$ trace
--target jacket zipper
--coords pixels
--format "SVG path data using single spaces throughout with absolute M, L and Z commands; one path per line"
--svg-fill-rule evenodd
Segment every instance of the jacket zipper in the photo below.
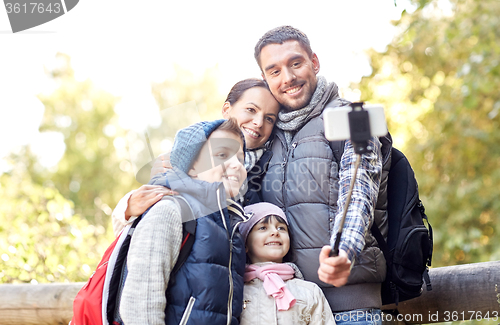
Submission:
M 318 136 L 314 136 L 305 138 L 298 141 L 293 141 L 290 147 L 287 146 L 286 139 L 283 139 L 283 135 L 278 133 L 278 138 L 279 138 L 286 153 L 283 158 L 283 161 L 281 165 L 283 169 L 283 179 L 282 194 L 284 207 L 286 212 L 288 211 L 287 206 L 286 190 L 287 172 L 287 165 L 289 157 L 294 158 L 294 152 L 295 148 L 299 145 L 307 142 L 311 142 L 321 140 L 319 141 L 325 142 L 325 138 Z
M 248 221 L 249 220 L 244 220 L 244 218 L 240 221 L 236 223 L 232 230 L 230 235 L 229 231 L 221 205 L 220 192 L 219 188 L 217 191 L 217 195 L 219 207 L 219 211 L 220 211 L 224 226 L 229 237 L 229 242 L 230 250 L 228 270 L 229 270 L 229 290 L 227 308 L 228 308 L 227 315 L 227 325 L 230 325 L 232 321 L 232 299 L 234 295 L 234 284 L 232 276 L 232 264 L 233 242 L 233 237 L 240 223 Z M 228 211 L 228 216 L 230 216 L 229 213 L 229 208 Z M 234 213 L 237 214 L 239 213 Z
M 228 272 L 229 276 L 229 289 L 227 307 L 228 308 L 227 313 L 227 325 L 231 325 L 232 315 L 232 302 L 233 290 L 234 284 L 233 284 L 231 264 L 232 262 L 232 244 L 231 239 L 223 211 L 221 203 L 220 192 L 220 188 L 218 188 L 216 194 L 217 192 L 217 195 L 219 210 L 224 227 L 229 238 L 229 243 L 230 247 Z
M 293 159 L 294 157 L 294 151 L 296 147 L 300 144 L 306 143 L 309 142 L 314 142 L 314 141 L 318 142 L 319 139 L 319 142 L 323 142 L 329 145 L 327 141 L 326 142 L 324 137 L 316 136 L 311 136 L 292 143 L 291 156 Z
M 183 314 L 180 322 L 179 325 L 183 325 L 187 324 L 188 321 L 192 311 L 193 306 L 196 300 L 192 295 L 189 300 L 186 308 Z
M 231 233 L 230 240 L 230 254 L 229 265 L 230 287 L 230 293 L 228 303 L 228 310 L 231 310 L 231 317 L 228 317 L 227 324 L 229 325 L 231 324 L 232 316 L 232 299 L 234 295 L 234 285 L 232 275 L 232 262 L 233 242 L 233 238 L 235 233 L 238 228 L 239 224 L 248 221 L 248 219 L 246 220 L 245 221 L 243 217 L 242 220 L 236 223 L 233 228 Z M 236 213 L 234 213 L 238 215 L 240 214 Z M 228 213 L 229 215 L 229 211 L 228 209 Z
M 285 152 L 281 166 L 283 170 L 282 191 L 283 203 L 285 211 L 285 215 L 287 211 L 286 194 L 286 189 L 285 191 L 286 185 L 286 177 L 287 173 L 286 173 L 288 158 L 287 160 L 289 153 L 290 155 L 290 151 L 287 144 L 286 139 L 283 139 L 284 135 L 278 132 L 277 136 L 281 142 L 283 149 L 284 154 Z

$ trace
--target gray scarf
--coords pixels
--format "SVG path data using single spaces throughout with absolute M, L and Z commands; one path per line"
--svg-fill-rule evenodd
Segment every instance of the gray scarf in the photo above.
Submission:
M 265 152 L 271 148 L 273 135 L 271 134 L 269 138 L 264 145 L 258 148 L 254 149 L 247 149 L 245 152 L 245 168 L 247 172 L 248 173 L 256 164 L 260 159 Z
M 320 76 L 316 79 L 318 80 L 316 88 L 308 105 L 300 109 L 293 111 L 289 112 L 285 110 L 281 110 L 278 114 L 279 118 L 276 125 L 279 129 L 283 130 L 286 138 L 287 143 L 290 144 L 292 140 L 294 132 L 300 129 L 305 123 L 308 116 L 313 110 L 320 101 L 324 94 L 327 87 L 327 83 L 325 77 Z
M 254 149 L 250 149 L 245 152 L 245 168 L 248 173 L 251 169 L 252 169 L 262 156 L 266 149 L 265 147 L 260 147 L 262 148 Z

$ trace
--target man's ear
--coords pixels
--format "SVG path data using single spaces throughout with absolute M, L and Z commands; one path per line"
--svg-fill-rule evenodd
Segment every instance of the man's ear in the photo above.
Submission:
M 223 105 L 222 110 L 222 114 L 223 118 L 227 119 L 228 118 L 228 114 L 231 109 L 231 107 L 230 103 L 226 101 Z
M 311 60 L 313 64 L 313 69 L 316 75 L 317 74 L 318 74 L 320 70 L 320 65 L 319 60 L 316 54 L 314 53 L 313 52 Z

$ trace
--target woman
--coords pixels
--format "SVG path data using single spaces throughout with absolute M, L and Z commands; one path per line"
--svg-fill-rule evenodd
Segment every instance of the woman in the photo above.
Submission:
M 245 161 L 245 167 L 247 171 L 248 188 L 245 194 L 243 204 L 246 205 L 261 202 L 260 191 L 260 179 L 265 172 L 267 164 L 272 154 L 268 149 L 270 140 L 274 125 L 278 117 L 279 105 L 270 92 L 267 85 L 263 80 L 251 78 L 240 81 L 233 86 L 222 107 L 222 114 L 224 118 L 234 118 L 243 132 L 246 144 Z M 123 228 L 148 208 L 161 199 L 165 195 L 177 194 L 164 186 L 144 185 L 138 189 L 127 194 L 120 200 L 112 214 L 113 228 L 116 236 Z M 151 176 L 165 172 L 170 167 L 169 154 L 163 154 L 157 158 L 151 172 Z

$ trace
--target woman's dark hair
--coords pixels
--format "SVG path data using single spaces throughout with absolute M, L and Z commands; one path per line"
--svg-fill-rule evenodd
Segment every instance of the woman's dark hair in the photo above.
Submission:
M 232 105 L 238 101 L 246 90 L 247 90 L 254 87 L 261 87 L 265 89 L 269 90 L 269 88 L 266 82 L 260 79 L 254 78 L 248 78 L 250 79 L 245 79 L 236 83 L 231 89 L 225 101 L 225 102 L 229 102 Z
M 289 249 L 287 253 L 283 258 L 282 262 L 290 262 L 295 263 L 296 261 L 296 257 L 295 250 L 292 248 L 293 236 L 291 229 L 288 224 L 284 219 L 279 216 L 275 215 L 269 215 L 265 217 L 258 223 L 262 223 L 267 224 L 271 221 L 271 218 L 274 218 L 280 223 L 287 225 L 288 234 L 289 234 L 290 245 Z M 246 260 L 247 264 L 252 264 L 251 259 L 250 261 L 249 257 L 247 253 Z

